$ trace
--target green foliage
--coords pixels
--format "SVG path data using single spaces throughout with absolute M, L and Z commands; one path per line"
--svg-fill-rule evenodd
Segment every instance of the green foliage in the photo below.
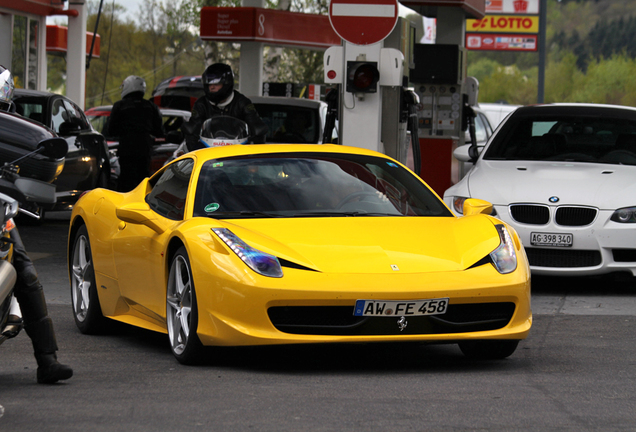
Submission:
M 134 21 L 121 19 L 124 7 L 114 2 L 104 2 L 97 31 L 101 39 L 101 56 L 91 61 L 86 80 L 86 107 L 111 104 L 120 99 L 120 86 L 124 78 L 130 75 L 139 75 L 146 79 L 148 89 L 146 94 L 147 98 L 155 86 L 162 81 L 173 76 L 182 75 L 200 75 L 208 64 L 218 61 L 227 61 L 231 63 L 238 58 L 238 49 L 231 44 L 204 43 L 198 38 L 201 6 L 237 6 L 241 0 L 174 0 L 169 2 L 157 0 L 144 0 Z M 66 66 L 63 58 L 49 57 L 48 87 L 52 89 L 61 89 L 64 83 Z M 97 18 L 99 1 L 91 0 L 89 6 L 88 31 L 94 31 Z
M 536 70 L 532 73 L 522 73 L 515 65 L 504 67 L 500 66 L 490 75 L 486 77 L 480 82 L 479 99 L 483 102 L 497 102 L 504 101 L 511 104 L 522 105 L 534 103 L 536 100 L 536 90 L 537 86 L 536 79 Z
M 574 102 L 572 95 L 575 90 L 579 88 L 584 78 L 584 73 L 577 68 L 576 57 L 572 52 L 567 52 L 562 55 L 561 61 L 548 62 L 545 74 L 545 102 Z
M 596 61 L 589 64 L 587 72 L 580 85 L 576 87 L 572 93 L 573 100 L 579 102 L 604 103 L 622 105 L 636 105 L 636 86 L 633 78 L 636 73 L 636 60 L 624 54 L 615 54 L 609 59 Z

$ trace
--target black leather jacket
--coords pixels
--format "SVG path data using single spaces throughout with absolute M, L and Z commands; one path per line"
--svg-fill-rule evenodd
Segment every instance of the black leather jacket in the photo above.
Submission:
M 137 92 L 128 95 L 113 105 L 109 122 L 107 135 L 119 137 L 119 153 L 144 154 L 149 154 L 155 138 L 164 136 L 161 113 L 157 106 L 153 103 L 143 98 L 143 93 Z
M 200 97 L 195 103 L 192 110 L 192 115 L 188 123 L 188 127 L 182 129 L 186 139 L 186 144 L 190 152 L 204 147 L 199 140 L 199 135 L 203 122 L 208 119 L 215 116 L 224 115 L 237 118 L 246 122 L 248 126 L 250 135 L 250 142 L 257 144 L 261 144 L 265 142 L 265 138 L 268 128 L 258 114 L 254 105 L 250 99 L 235 90 L 233 93 L 233 98 L 229 104 L 223 107 L 212 104 L 205 96 Z M 187 131 L 196 131 L 196 133 L 190 133 Z

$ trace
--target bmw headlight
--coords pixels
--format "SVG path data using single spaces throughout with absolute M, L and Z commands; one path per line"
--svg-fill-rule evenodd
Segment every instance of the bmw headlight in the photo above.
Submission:
M 500 245 L 494 251 L 490 253 L 490 256 L 496 269 L 502 274 L 507 274 L 513 272 L 517 266 L 517 259 L 513 240 L 508 231 L 504 225 L 495 225 L 501 241 Z
M 224 228 L 212 228 L 213 232 L 230 247 L 230 248 L 244 263 L 257 273 L 268 277 L 281 278 L 283 275 L 282 268 L 277 258 L 270 254 L 258 250 L 248 245 L 228 229 Z
M 626 208 L 622 208 L 617 210 L 612 214 L 611 219 L 612 221 L 620 223 L 636 223 L 636 207 L 628 207 Z

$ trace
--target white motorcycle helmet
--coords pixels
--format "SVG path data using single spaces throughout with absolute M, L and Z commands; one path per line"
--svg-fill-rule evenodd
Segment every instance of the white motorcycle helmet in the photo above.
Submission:
M 206 120 L 203 124 L 200 136 L 200 142 L 206 147 L 217 147 L 231 145 L 247 144 L 249 139 L 248 128 L 247 124 L 243 121 L 233 117 L 225 116 L 217 116 Z
M 0 65 L 0 110 L 7 110 L 11 106 L 13 93 L 14 89 L 14 83 L 12 75 L 10 70 Z
M 123 98 L 131 93 L 140 92 L 145 95 L 146 89 L 146 81 L 141 77 L 132 75 L 125 78 L 121 86 L 121 97 Z

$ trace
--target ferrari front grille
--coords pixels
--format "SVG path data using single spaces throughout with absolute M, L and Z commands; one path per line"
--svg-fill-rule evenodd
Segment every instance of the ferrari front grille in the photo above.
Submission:
M 597 210 L 593 208 L 579 207 L 559 207 L 556 212 L 555 221 L 558 225 L 567 226 L 583 226 L 590 225 L 595 219 L 597 214 Z
M 488 303 L 449 305 L 447 312 L 443 315 L 407 317 L 408 325 L 401 331 L 397 323 L 399 316 L 385 317 L 359 317 L 353 316 L 354 306 L 298 306 L 272 307 L 268 309 L 268 315 L 273 325 L 282 332 L 293 334 L 318 335 L 391 335 L 402 334 L 406 335 L 459 333 L 494 330 L 505 327 L 511 319 L 515 310 L 515 304 L 511 302 Z
M 550 214 L 548 206 L 536 205 L 514 204 L 510 206 L 510 212 L 513 219 L 520 223 L 538 225 L 544 225 L 548 223 L 550 219 Z
M 531 248 L 527 247 L 525 250 L 530 265 L 538 267 L 565 268 L 590 267 L 596 266 L 601 264 L 602 260 L 600 252 L 595 250 L 581 250 L 559 249 L 553 249 Z

